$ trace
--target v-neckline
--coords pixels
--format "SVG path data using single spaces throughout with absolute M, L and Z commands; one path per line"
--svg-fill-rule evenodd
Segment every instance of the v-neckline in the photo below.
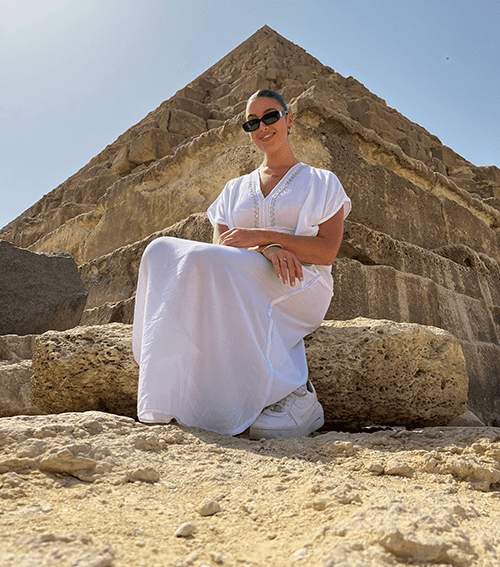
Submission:
M 296 168 L 302 164 L 299 162 L 291 167 L 283 176 L 279 181 L 267 195 L 264 195 L 262 190 L 260 177 L 259 172 L 260 167 L 255 170 L 256 177 L 257 184 L 258 182 L 259 194 L 263 200 L 267 200 L 273 193 L 277 191 L 280 186 L 285 182 Z

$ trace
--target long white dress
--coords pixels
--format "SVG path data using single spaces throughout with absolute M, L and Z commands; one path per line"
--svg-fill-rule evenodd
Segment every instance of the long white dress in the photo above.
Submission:
M 181 424 L 198 427 L 225 435 L 236 435 L 251 425 L 263 408 L 283 398 L 307 381 L 307 367 L 303 337 L 315 330 L 321 323 L 334 291 L 330 266 L 303 265 L 304 279 L 293 287 L 277 278 L 271 263 L 258 252 L 162 236 L 147 246 L 141 261 L 136 297 L 133 333 L 133 353 L 140 367 L 138 395 L 138 418 L 145 423 L 169 422 L 173 417 Z M 319 225 L 343 208 L 345 217 L 350 211 L 350 201 L 338 180 L 331 172 L 297 163 L 266 198 L 261 194 L 258 171 L 229 182 L 207 212 L 211 222 L 234 227 L 259 227 L 295 234 L 316 236 Z

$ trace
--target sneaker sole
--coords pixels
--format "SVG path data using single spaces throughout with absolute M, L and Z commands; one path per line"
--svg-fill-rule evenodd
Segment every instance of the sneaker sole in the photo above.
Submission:
M 299 426 L 292 428 L 278 429 L 280 428 L 266 429 L 250 426 L 249 433 L 249 438 L 253 440 L 258 440 L 264 438 L 281 438 L 283 439 L 294 438 L 308 435 L 315 431 L 324 425 L 324 414 L 322 406 L 318 403 L 314 411 L 308 420 Z

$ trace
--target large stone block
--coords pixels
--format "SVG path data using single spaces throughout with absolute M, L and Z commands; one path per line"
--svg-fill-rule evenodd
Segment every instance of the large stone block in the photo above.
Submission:
M 391 266 L 365 265 L 353 260 L 341 258 L 336 260 L 332 270 L 335 282 L 335 294 L 325 318 L 333 320 L 349 320 L 360 316 L 372 319 L 388 319 L 400 322 L 410 322 L 432 327 L 438 327 L 451 333 L 460 341 L 465 355 L 470 383 L 469 392 L 469 406 L 486 424 L 497 423 L 500 415 L 500 396 L 498 386 L 500 371 L 499 320 L 499 307 L 491 304 L 491 298 L 495 293 L 489 293 L 482 274 L 475 274 L 480 276 L 477 297 L 471 297 L 464 292 L 470 287 L 463 285 L 457 291 L 449 289 L 427 277 L 399 271 Z M 417 261 L 412 266 L 419 266 Z
M 89 292 L 87 304 L 87 309 L 92 309 L 107 303 L 114 303 L 131 298 L 135 293 L 141 257 L 147 245 L 156 238 L 163 236 L 169 236 L 202 242 L 212 242 L 213 228 L 206 213 L 196 213 L 183 220 L 163 230 L 152 234 L 146 238 L 132 244 L 121 247 L 110 253 L 94 259 L 81 266 L 79 272 Z
M 467 409 L 468 380 L 464 357 L 459 343 L 452 335 L 440 329 L 413 324 L 397 323 L 390 321 L 358 318 L 350 321 L 325 321 L 321 327 L 306 339 L 306 347 L 311 380 L 314 384 L 325 412 L 325 421 L 335 426 L 355 429 L 361 426 L 376 424 L 402 425 L 412 427 L 446 425 Z
M 50 329 L 64 330 L 78 325 L 86 303 L 87 293 L 83 282 L 79 276 L 77 267 L 72 257 L 67 254 L 38 254 L 17 247 L 6 241 L 0 241 L 0 335 L 11 334 L 22 335 L 42 333 Z
M 6 417 L 18 415 L 34 415 L 40 413 L 40 409 L 31 402 L 31 384 L 33 376 L 32 363 L 32 354 L 35 335 L 20 336 L 14 335 L 2 335 L 0 339 L 0 417 Z
M 463 355 L 459 344 L 451 335 L 441 330 L 391 322 L 362 319 L 348 322 L 327 322 L 307 339 L 307 354 L 311 376 L 325 409 L 326 421 L 339 427 L 353 428 L 373 423 L 394 424 L 411 426 L 445 425 L 467 409 L 467 377 Z M 133 358 L 131 346 L 131 325 L 113 324 L 81 327 L 64 332 L 48 332 L 36 338 L 33 361 L 34 377 L 31 392 L 32 402 L 45 413 L 97 410 L 135 417 L 138 367 Z
M 101 326 L 80 327 L 64 332 L 48 332 L 38 337 L 35 342 L 33 361 L 34 377 L 32 387 L 32 401 L 46 413 L 60 413 L 70 411 L 96 410 L 136 417 L 138 367 L 133 357 L 131 344 L 132 326 L 113 323 Z

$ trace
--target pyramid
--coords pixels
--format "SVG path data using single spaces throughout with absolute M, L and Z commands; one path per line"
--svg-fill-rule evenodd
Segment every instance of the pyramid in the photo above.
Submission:
M 0 238 L 34 251 L 72 253 L 90 292 L 84 324 L 117 321 L 130 322 L 139 260 L 146 243 L 161 233 L 208 241 L 211 233 L 205 212 L 229 179 L 252 171 L 263 159 L 240 127 L 247 98 L 260 87 L 281 91 L 295 116 L 291 145 L 298 160 L 336 172 L 353 203 L 339 257 L 334 264 L 335 295 L 326 318 L 346 321 L 359 316 L 440 327 L 453 333 L 462 344 L 470 380 L 469 406 L 487 423 L 500 423 L 500 346 L 500 170 L 495 167 L 475 167 L 421 126 L 411 122 L 352 77 L 345 78 L 266 25 L 109 145 L 83 168 L 0 231 Z

